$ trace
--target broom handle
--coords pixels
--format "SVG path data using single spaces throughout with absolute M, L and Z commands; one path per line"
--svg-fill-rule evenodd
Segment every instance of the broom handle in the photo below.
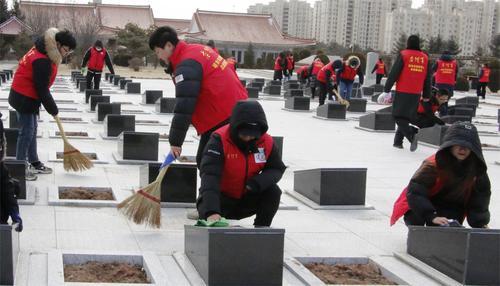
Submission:
M 170 151 L 169 153 L 160 167 L 160 170 L 158 175 L 155 181 L 161 183 L 165 174 L 167 171 L 170 164 L 176 160 L 176 159 L 172 153 Z
M 61 122 L 59 117 L 57 115 L 55 116 L 54 117 L 54 118 L 56 122 L 60 132 L 60 134 L 64 142 L 67 142 L 67 139 Z

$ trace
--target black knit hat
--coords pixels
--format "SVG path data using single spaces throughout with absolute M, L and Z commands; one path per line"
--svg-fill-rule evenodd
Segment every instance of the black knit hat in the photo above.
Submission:
M 420 50 L 420 40 L 418 35 L 412 35 L 408 37 L 407 42 L 407 49 L 416 50 Z

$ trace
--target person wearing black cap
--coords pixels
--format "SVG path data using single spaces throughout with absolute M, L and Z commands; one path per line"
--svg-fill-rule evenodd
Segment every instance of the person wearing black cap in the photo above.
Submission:
M 483 157 L 480 139 L 476 127 L 469 122 L 457 122 L 448 128 L 438 152 L 426 159 L 414 175 L 394 205 L 394 209 L 391 218 L 391 226 L 402 216 L 407 225 L 447 226 L 452 225 L 461 225 L 467 217 L 468 225 L 474 228 L 488 228 L 490 217 L 489 207 L 491 192 L 491 186 L 487 171 L 487 166 Z
M 93 88 L 95 89 L 99 89 L 103 68 L 105 63 L 109 70 L 111 74 L 114 74 L 114 69 L 109 55 L 107 51 L 103 46 L 103 43 L 98 39 L 93 46 L 89 48 L 84 56 L 82 63 L 82 70 L 88 65 L 88 69 L 87 73 L 86 78 L 87 89 L 92 89 L 92 82 L 94 83 Z
M 400 52 L 391 70 L 384 87 L 384 96 L 391 91 L 394 84 L 396 84 L 396 92 L 393 101 L 392 110 L 392 114 L 398 127 L 398 132 L 403 134 L 412 144 L 410 150 L 415 152 L 416 146 L 414 140 L 414 133 L 410 124 L 416 120 L 419 101 L 422 96 L 424 101 L 428 101 L 431 95 L 431 69 L 427 54 L 420 50 L 420 41 L 418 35 L 411 35 L 407 41 L 407 48 Z M 397 148 L 402 148 L 402 144 L 396 141 L 396 137 L 393 146 Z
M 213 133 L 203 153 L 200 170 L 201 180 L 200 194 L 196 204 L 200 219 L 210 222 L 217 221 L 223 217 L 229 219 L 240 219 L 256 215 L 254 223 L 255 227 L 263 227 L 270 226 L 279 206 L 281 194 L 281 190 L 277 184 L 281 178 L 286 168 L 282 161 L 279 149 L 274 143 L 272 138 L 267 132 L 268 126 L 264 110 L 257 101 L 239 101 L 234 108 L 229 123 Z

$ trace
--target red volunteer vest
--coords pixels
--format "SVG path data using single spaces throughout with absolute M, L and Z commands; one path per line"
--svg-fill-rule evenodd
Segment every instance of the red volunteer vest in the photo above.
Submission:
M 396 82 L 396 91 L 401 93 L 416 94 L 421 94 L 423 90 L 424 83 L 428 70 L 428 56 L 424 53 L 420 51 L 414 50 L 402 50 L 401 54 L 403 62 L 403 68 Z
M 455 85 L 456 71 L 457 64 L 455 60 L 449 61 L 438 60 L 437 63 L 437 69 L 435 75 L 435 82 L 438 84 L 442 84 Z
M 355 78 L 357 74 L 357 70 L 359 69 L 355 69 L 345 64 L 344 63 L 344 68 L 340 75 L 340 78 L 346 80 L 353 81 Z
M 287 69 L 289 70 L 293 69 L 294 65 L 294 62 L 293 57 L 287 57 Z
M 104 48 L 100 51 L 97 51 L 93 46 L 90 50 L 90 58 L 88 64 L 88 69 L 95 71 L 99 71 L 98 72 L 103 70 L 106 55 L 106 51 Z
M 220 184 L 221 192 L 230 197 L 236 199 L 240 199 L 246 191 L 245 185 L 247 180 L 260 173 L 263 169 L 271 153 L 273 146 L 273 140 L 271 136 L 266 133 L 258 140 L 257 145 L 260 153 L 245 155 L 233 142 L 230 137 L 230 127 L 229 124 L 220 128 L 214 132 L 220 136 L 223 145 L 224 157 L 224 167 Z
M 283 58 L 279 57 L 275 60 L 274 69 L 275 71 L 279 71 L 282 70 L 282 65 L 281 67 L 282 59 Z
M 322 61 L 318 59 L 317 59 L 313 62 L 312 66 L 313 64 L 312 72 L 311 70 L 311 75 L 317 75 L 320 70 L 324 67 L 324 65 Z
M 377 63 L 377 67 L 376 74 L 380 74 L 384 75 L 385 73 L 385 64 L 383 62 L 379 61 Z
M 335 72 L 333 68 L 333 62 L 330 62 L 322 68 L 321 69 L 318 73 L 317 75 L 317 79 L 318 81 L 323 83 L 326 84 L 328 80 L 326 77 L 326 71 L 330 71 L 333 74 L 335 74 Z
M 308 74 L 308 66 L 303 66 L 301 67 L 297 70 L 297 74 L 302 78 L 304 79 L 307 78 Z
M 44 58 L 48 59 L 48 56 L 39 52 L 34 46 L 23 56 L 19 62 L 18 67 L 15 73 L 11 88 L 18 93 L 24 96 L 37 100 L 39 97 L 36 91 L 33 80 L 33 69 L 32 65 L 34 61 Z M 49 83 L 48 87 L 50 88 L 54 82 L 56 77 L 58 68 L 57 65 L 51 62 L 51 74 L 49 79 Z
M 425 112 L 425 109 L 423 105 L 423 101 L 421 98 L 420 101 L 417 111 L 417 113 L 422 114 L 426 113 Z M 437 112 L 438 111 L 440 106 L 438 105 L 440 104 L 432 104 L 431 108 L 433 113 Z
M 482 77 L 479 80 L 479 82 L 484 83 L 488 83 L 489 81 L 490 74 L 491 70 L 489 68 L 483 67 L 482 69 L 483 73 Z
M 174 71 L 179 63 L 185 60 L 191 59 L 196 61 L 202 66 L 203 74 L 200 91 L 194 111 L 191 120 L 193 125 L 199 134 L 203 134 L 230 117 L 233 108 L 237 101 L 248 99 L 247 91 L 242 85 L 233 69 L 229 67 L 227 61 L 219 55 L 210 47 L 198 44 L 188 44 L 183 41 L 179 41 L 169 61 Z M 175 82 L 177 84 L 184 80 L 182 74 L 176 77 Z

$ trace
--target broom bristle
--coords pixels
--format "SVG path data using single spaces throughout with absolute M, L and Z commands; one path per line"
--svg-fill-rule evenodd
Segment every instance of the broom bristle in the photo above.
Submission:
M 64 142 L 64 155 L 63 153 L 64 161 L 64 169 L 67 171 L 84 171 L 89 169 L 93 167 L 92 161 L 85 155 L 75 148 L 70 144 L 68 142 Z

